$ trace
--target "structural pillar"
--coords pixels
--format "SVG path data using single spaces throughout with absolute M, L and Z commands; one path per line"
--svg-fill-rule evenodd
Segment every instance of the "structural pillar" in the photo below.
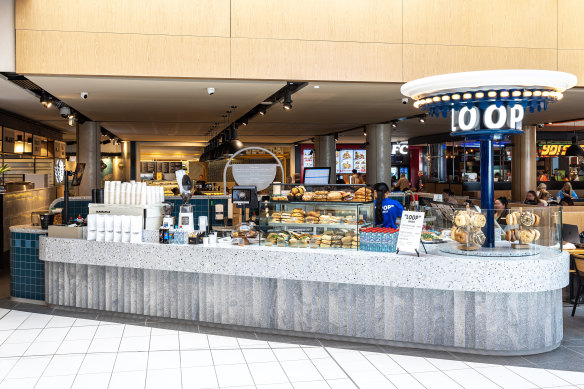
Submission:
M 336 181 L 336 143 L 333 135 L 326 135 L 322 136 L 317 136 L 315 139 L 315 148 L 314 167 L 331 167 L 331 175 L 329 179 L 329 183 L 334 184 Z
M 76 161 L 79 163 L 85 163 L 85 171 L 80 185 L 78 195 L 83 196 L 91 196 L 92 189 L 101 188 L 101 128 L 99 122 L 87 121 L 77 126 L 77 142 Z
M 383 182 L 391 187 L 391 126 L 388 124 L 371 124 L 366 126 L 367 140 L 366 154 L 367 170 L 367 185 L 373 185 L 377 183 Z
M 494 173 L 493 150 L 493 142 L 492 138 L 480 140 L 480 172 L 481 178 L 480 182 L 481 186 L 481 209 L 485 212 L 486 222 L 485 228 L 483 230 L 485 236 L 485 240 L 483 247 L 491 248 L 495 247 L 494 218 Z
M 537 155 L 536 126 L 523 126 L 524 133 L 511 136 L 512 148 L 511 166 L 512 196 L 512 200 L 522 202 L 525 198 L 527 192 L 536 189 L 537 179 L 537 174 L 536 161 Z

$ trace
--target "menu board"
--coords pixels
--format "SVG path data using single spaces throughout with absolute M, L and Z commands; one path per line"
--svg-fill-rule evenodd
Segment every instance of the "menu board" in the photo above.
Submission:
M 303 152 L 303 166 L 304 168 L 309 167 L 314 167 L 314 150 L 310 149 L 304 149 Z
M 364 150 L 355 150 L 354 153 L 354 169 L 361 173 L 366 173 L 366 151 Z
M 42 138 L 39 136 L 33 135 L 32 142 L 32 152 L 33 156 L 41 156 L 42 148 Z

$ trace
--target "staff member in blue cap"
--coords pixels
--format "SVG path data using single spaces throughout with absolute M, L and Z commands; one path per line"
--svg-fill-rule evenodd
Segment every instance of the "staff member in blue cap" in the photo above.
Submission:
M 384 183 L 378 183 L 374 185 L 373 189 L 375 193 L 375 224 L 385 228 L 397 228 L 396 221 L 397 218 L 402 216 L 404 209 L 402 205 L 397 201 L 389 198 L 389 187 Z

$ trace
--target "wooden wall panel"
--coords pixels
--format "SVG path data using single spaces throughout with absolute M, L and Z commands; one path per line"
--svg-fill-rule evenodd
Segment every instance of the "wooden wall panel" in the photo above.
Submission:
M 578 77 L 578 85 L 584 86 L 584 49 L 582 50 L 558 50 L 558 70 L 571 73 Z
M 118 34 L 71 32 L 16 30 L 16 72 L 26 74 L 106 75 L 123 76 L 228 78 L 230 73 L 229 68 L 229 38 L 155 35 Z
M 467 71 L 501 69 L 519 69 L 523 68 L 557 70 L 557 50 L 553 49 L 500 48 L 492 47 L 451 46 L 433 45 L 418 45 L 404 44 L 403 64 L 404 70 L 404 81 L 408 81 L 422 77 L 447 73 Z
M 584 1 L 580 0 L 558 0 L 558 49 L 584 49 L 584 30 L 583 26 L 584 18 Z
M 328 0 L 304 0 L 284 1 L 262 0 L 232 0 L 232 37 L 287 39 L 344 41 L 400 43 L 402 39 L 402 0 L 368 0 L 350 1 Z
M 67 31 L 100 32 L 209 36 L 223 36 L 228 37 L 230 33 L 230 0 L 172 0 L 168 1 L 154 0 L 53 0 L 49 1 L 31 0 L 17 0 L 15 6 L 15 15 L 16 29 Z
M 404 31 L 404 43 L 457 45 L 513 47 L 544 48 L 555 48 L 557 44 L 557 0 L 405 0 L 404 5 L 403 27 Z
M 381 82 L 400 81 L 402 76 L 401 61 L 401 45 L 395 44 L 287 40 L 233 38 L 231 43 L 232 71 L 231 76 L 235 78 L 256 79 L 317 80 L 362 81 L 377 81 Z

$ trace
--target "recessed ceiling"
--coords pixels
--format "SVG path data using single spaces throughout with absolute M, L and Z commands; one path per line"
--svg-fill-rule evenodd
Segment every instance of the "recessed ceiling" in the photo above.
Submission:
M 225 119 L 221 117 L 232 106 L 237 106 L 230 118 L 236 119 L 286 84 L 285 81 L 207 80 L 127 78 L 40 76 L 28 75 L 29 79 L 93 120 L 100 121 L 105 128 L 125 140 L 148 141 L 174 141 L 205 142 L 211 125 L 216 122 L 222 123 Z M 387 122 L 398 118 L 420 114 L 410 103 L 402 104 L 400 90 L 401 84 L 371 83 L 310 82 L 307 86 L 293 95 L 293 109 L 285 112 L 279 104 L 269 109 L 266 115 L 253 118 L 246 127 L 240 127 L 239 136 L 245 143 L 291 143 L 315 136 L 359 127 L 369 123 Z M 55 127 L 71 131 L 56 110 L 46 110 L 30 94 L 3 80 L 0 84 L 0 107 Z M 563 100 L 550 106 L 547 111 L 526 115 L 524 123 L 529 124 L 553 122 L 584 117 L 580 108 L 584 103 L 584 89 L 573 89 L 566 92 Z M 412 137 L 449 132 L 450 119 L 429 118 L 423 125 L 415 119 L 400 122 L 392 134 L 395 140 L 406 140 Z M 357 129 L 341 135 L 341 143 L 359 143 L 364 141 L 362 130 Z M 214 87 L 216 91 L 212 97 L 207 94 L 207 87 Z M 81 99 L 80 92 L 89 92 L 88 100 Z M 10 97 L 24 95 L 22 102 Z

